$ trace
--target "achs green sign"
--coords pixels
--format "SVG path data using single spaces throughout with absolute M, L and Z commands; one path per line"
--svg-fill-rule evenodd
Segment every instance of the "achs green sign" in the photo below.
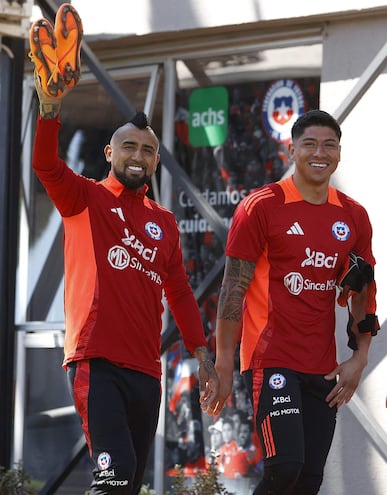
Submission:
M 215 146 L 223 144 L 227 137 L 228 123 L 228 93 L 225 87 L 209 87 L 207 88 L 199 88 L 192 91 L 189 101 L 189 140 L 192 146 L 198 147 Z

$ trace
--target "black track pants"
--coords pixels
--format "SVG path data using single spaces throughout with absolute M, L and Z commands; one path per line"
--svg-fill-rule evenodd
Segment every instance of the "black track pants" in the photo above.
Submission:
M 68 368 L 68 377 L 72 389 L 75 405 L 82 421 L 82 426 L 89 448 L 90 455 L 95 463 L 94 478 L 91 487 L 91 495 L 113 494 L 118 495 L 137 495 L 141 487 L 149 452 L 152 445 L 157 425 L 161 393 L 160 382 L 154 377 L 135 371 L 117 367 L 101 359 L 92 359 L 71 363 Z
M 321 375 L 305 374 L 282 368 L 269 368 L 250 372 L 245 375 L 246 384 L 252 395 L 256 420 L 256 426 L 264 454 L 264 478 L 255 490 L 254 495 L 314 495 L 318 493 L 323 477 L 323 472 L 335 429 L 337 409 L 329 407 L 325 400 L 326 397 L 335 384 L 336 380 L 328 381 Z

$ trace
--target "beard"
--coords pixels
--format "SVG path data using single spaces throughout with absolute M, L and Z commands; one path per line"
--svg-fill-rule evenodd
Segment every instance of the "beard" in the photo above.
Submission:
M 150 177 L 148 177 L 146 173 L 141 177 L 129 177 L 124 173 L 126 172 L 119 172 L 115 171 L 115 176 L 119 182 L 123 185 L 128 189 L 133 190 L 137 190 L 142 188 L 150 179 Z

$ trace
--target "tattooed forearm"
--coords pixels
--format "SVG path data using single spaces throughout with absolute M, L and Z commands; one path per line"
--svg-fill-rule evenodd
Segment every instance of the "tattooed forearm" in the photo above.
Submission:
M 255 263 L 246 261 L 240 259 L 228 257 L 226 261 L 225 271 L 218 304 L 218 318 L 233 321 L 241 321 L 242 317 L 242 307 L 246 291 L 253 277 L 255 268 Z
M 252 279 L 255 268 L 255 263 L 243 260 L 236 258 L 228 257 L 226 262 L 225 273 L 225 279 L 231 279 L 236 280 L 246 291 Z

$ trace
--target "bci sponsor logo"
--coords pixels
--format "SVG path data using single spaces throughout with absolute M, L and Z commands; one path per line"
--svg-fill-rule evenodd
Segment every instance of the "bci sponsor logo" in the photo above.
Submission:
M 326 268 L 333 268 L 336 266 L 338 255 L 338 253 L 336 253 L 332 256 L 319 251 L 315 251 L 308 247 L 305 249 L 306 259 L 301 263 L 301 267 L 312 266 L 319 268 L 325 267 Z
M 283 404 L 285 403 L 289 403 L 291 402 L 291 398 L 290 395 L 285 396 L 273 397 L 273 405 Z
M 115 475 L 115 470 L 113 469 L 108 469 L 100 472 L 99 475 L 101 477 L 114 477 Z
M 144 245 L 134 234 L 130 234 L 128 229 L 126 228 L 124 229 L 125 237 L 121 239 L 125 245 L 130 247 L 134 249 L 144 260 L 149 261 L 153 263 L 156 257 L 157 252 L 158 248 L 156 247 L 152 248 L 148 248 L 144 246 Z

